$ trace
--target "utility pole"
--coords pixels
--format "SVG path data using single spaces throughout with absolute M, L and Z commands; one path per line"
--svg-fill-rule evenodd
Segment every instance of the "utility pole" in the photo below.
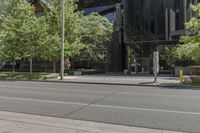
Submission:
M 61 65 L 60 70 L 61 68 L 60 73 L 61 71 L 60 76 L 60 80 L 63 80 L 64 74 L 64 46 L 65 40 L 64 42 L 65 36 L 65 17 L 64 10 L 65 4 L 64 0 L 60 0 L 61 4 L 61 20 L 62 18 L 61 23 Z

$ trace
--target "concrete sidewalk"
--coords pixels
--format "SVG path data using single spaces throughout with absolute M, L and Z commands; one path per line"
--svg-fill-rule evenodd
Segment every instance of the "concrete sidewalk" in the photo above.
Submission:
M 101 123 L 85 121 L 67 119 L 57 118 L 51 117 L 39 116 L 27 114 L 23 114 L 7 112 L 0 111 L 0 133 L 182 133 L 184 132 L 179 132 L 163 130 L 134 127 L 117 125 Z
M 137 76 L 119 75 L 86 75 L 82 76 L 65 76 L 63 82 L 74 83 L 81 83 L 98 84 L 106 84 L 123 85 L 127 85 L 144 86 L 153 86 L 170 87 L 175 87 L 180 86 L 178 78 L 176 77 L 159 76 L 158 79 L 159 80 L 155 83 L 152 81 L 154 81 L 154 77 L 152 76 Z M 57 79 L 48 79 L 48 81 L 60 81 L 59 78 L 55 78 Z

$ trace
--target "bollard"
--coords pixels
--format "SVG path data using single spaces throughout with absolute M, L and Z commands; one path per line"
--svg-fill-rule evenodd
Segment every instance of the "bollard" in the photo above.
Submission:
M 180 69 L 180 84 L 183 85 L 184 80 L 183 73 L 183 69 Z

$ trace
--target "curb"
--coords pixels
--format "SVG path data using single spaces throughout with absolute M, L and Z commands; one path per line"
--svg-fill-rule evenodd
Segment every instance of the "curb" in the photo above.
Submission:
M 151 87 L 166 87 L 173 88 L 171 87 L 181 88 L 185 88 L 183 89 L 187 88 L 190 88 L 198 90 L 200 90 L 200 86 L 196 86 L 184 85 L 149 85 L 139 84 L 135 84 L 119 83 L 111 83 L 95 82 L 89 82 L 73 81 L 60 81 L 50 80 L 46 80 L 44 81 L 39 81 L 42 82 L 48 82 L 63 83 L 70 83 L 85 84 L 104 85 L 112 85 L 127 86 L 136 86 Z
M 127 86 L 131 86 L 146 87 L 159 87 L 159 88 L 161 87 L 166 88 L 164 87 L 172 88 L 176 88 L 174 87 L 181 89 L 196 90 L 200 90 L 200 86 L 183 85 L 157 85 L 141 84 L 135 84 L 121 83 L 101 82 L 89 82 L 85 81 L 87 82 L 81 81 L 68 81 L 52 80 L 15 80 L 8 79 L 4 80 L 0 80 L 1 81 L 22 81 L 37 82 L 44 82 L 59 83 L 65 83 L 80 84 L 89 84 L 93 85 L 91 84 L 96 85 L 112 85 Z

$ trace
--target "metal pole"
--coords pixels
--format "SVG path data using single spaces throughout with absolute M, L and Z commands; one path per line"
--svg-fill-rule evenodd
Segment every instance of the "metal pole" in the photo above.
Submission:
M 158 50 L 154 52 L 153 55 L 153 62 L 154 76 L 154 82 L 157 82 L 157 78 L 159 70 L 159 54 Z
M 61 0 L 61 8 L 62 6 L 61 13 L 61 19 L 62 17 L 61 26 L 61 69 L 60 80 L 63 80 L 64 74 L 64 46 L 65 32 L 65 21 L 64 6 L 65 6 L 64 3 L 65 5 L 64 0 Z
M 158 73 L 154 72 L 154 83 L 158 82 L 157 81 L 157 74 Z

